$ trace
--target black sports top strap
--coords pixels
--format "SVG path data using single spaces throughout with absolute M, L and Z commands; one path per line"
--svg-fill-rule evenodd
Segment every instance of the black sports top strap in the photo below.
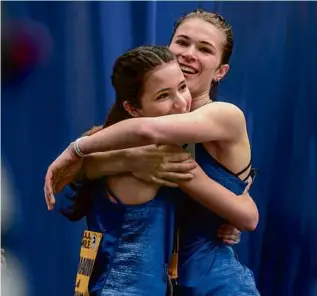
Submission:
M 251 166 L 252 162 L 252 160 L 250 160 L 249 164 L 243 169 L 238 173 L 235 175 L 238 176 L 242 174 L 248 170 Z

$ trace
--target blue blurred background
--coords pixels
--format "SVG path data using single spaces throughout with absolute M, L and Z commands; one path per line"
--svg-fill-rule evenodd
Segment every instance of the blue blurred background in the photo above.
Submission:
M 260 171 L 251 192 L 260 210 L 260 224 L 253 234 L 244 234 L 242 241 L 237 248 L 241 261 L 253 269 L 262 296 L 317 296 L 317 238 L 317 24 L 317 2 L 311 2 L 87 2 L 2 2 L 2 35 L 16 36 L 8 43 L 7 54 L 16 61 L 2 73 L 2 228 L 2 248 L 6 248 L 7 264 L 13 271 L 13 286 L 19 286 L 19 276 L 22 292 L 3 292 L 3 296 L 57 296 L 72 295 L 78 259 L 81 232 L 84 227 L 83 223 L 73 224 L 55 213 L 47 213 L 43 192 L 44 178 L 47 167 L 68 143 L 93 124 L 102 123 L 114 97 L 110 82 L 111 68 L 116 57 L 132 47 L 144 44 L 168 44 L 174 23 L 182 14 L 199 7 L 222 14 L 233 26 L 235 45 L 229 76 L 221 83 L 219 99 L 235 103 L 245 111 L 253 150 L 253 163 Z

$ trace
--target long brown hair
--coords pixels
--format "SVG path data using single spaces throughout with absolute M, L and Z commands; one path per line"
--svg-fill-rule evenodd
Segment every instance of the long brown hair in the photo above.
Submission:
M 136 108 L 141 108 L 140 98 L 143 92 L 143 83 L 147 74 L 158 66 L 168 62 L 176 61 L 176 58 L 167 47 L 157 46 L 143 46 L 131 50 L 119 57 L 114 64 L 112 76 L 112 84 L 115 90 L 116 96 L 116 100 L 110 111 L 104 124 L 100 126 L 95 126 L 86 132 L 84 136 L 90 136 L 111 125 L 132 117 L 130 113 L 124 108 L 124 102 L 128 102 L 132 106 Z M 91 207 L 93 200 L 94 193 L 98 180 L 83 180 L 77 186 L 75 182 L 69 185 L 76 191 L 76 196 L 68 197 L 73 203 L 72 209 L 63 210 L 62 214 L 72 221 L 76 221 L 85 216 Z

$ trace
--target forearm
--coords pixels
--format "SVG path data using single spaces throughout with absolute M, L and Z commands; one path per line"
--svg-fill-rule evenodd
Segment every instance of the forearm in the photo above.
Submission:
M 135 118 L 122 121 L 98 132 L 86 138 L 82 139 L 80 146 L 82 153 L 86 154 L 109 151 L 153 144 L 166 144 L 177 145 L 185 143 L 196 143 L 219 140 L 230 140 L 239 138 L 243 131 L 245 131 L 245 121 L 243 113 L 236 107 L 230 104 L 219 103 L 214 104 L 202 107 L 190 113 L 182 114 L 169 115 L 153 118 Z
M 89 179 L 96 179 L 105 176 L 114 175 L 122 173 L 130 172 L 132 169 L 132 157 L 133 153 L 132 149 L 127 149 L 105 152 L 95 153 L 91 154 L 87 157 L 84 160 L 83 172 L 85 176 Z
M 242 231 L 253 231 L 256 227 L 259 219 L 257 207 L 254 202 L 248 194 L 244 194 L 243 196 L 238 196 L 233 193 L 218 183 L 209 178 L 202 170 L 199 166 L 191 172 L 195 175 L 192 180 L 180 183 L 179 185 L 182 190 L 186 192 L 189 196 L 221 217 L 225 219 L 230 223 Z
M 81 139 L 80 144 L 80 149 L 84 154 L 88 154 L 100 152 L 104 152 L 130 148 L 148 145 L 156 143 L 154 139 L 147 130 L 146 125 L 148 118 L 137 118 L 135 119 L 130 119 L 122 121 L 116 124 L 102 130 L 97 133 L 85 138 Z

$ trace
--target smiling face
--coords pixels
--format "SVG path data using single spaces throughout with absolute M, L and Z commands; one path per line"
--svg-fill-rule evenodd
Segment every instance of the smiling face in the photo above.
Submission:
M 224 46 L 227 41 L 226 35 L 223 30 L 220 29 L 211 23 L 197 17 L 190 17 L 181 22 L 177 28 L 174 35 L 169 48 L 176 55 L 187 82 L 188 86 L 193 97 L 209 92 L 212 80 L 221 80 L 228 71 L 230 65 L 222 63 L 223 59 Z
M 191 95 L 188 88 L 183 74 L 176 60 L 175 60 L 156 67 L 156 68 L 147 74 L 143 82 L 142 93 L 140 100 L 140 108 L 134 108 L 126 102 L 125 107 L 133 117 L 154 117 L 175 114 L 185 113 L 190 111 L 191 101 Z

